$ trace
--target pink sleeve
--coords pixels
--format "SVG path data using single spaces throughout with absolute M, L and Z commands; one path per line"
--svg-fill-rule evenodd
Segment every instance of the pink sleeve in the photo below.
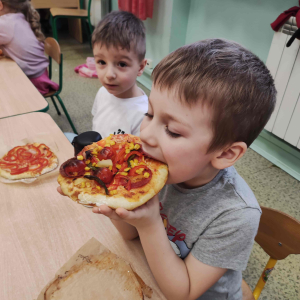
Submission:
M 2 21 L 0 16 L 0 45 L 4 45 L 9 43 L 12 40 L 14 32 L 14 22 L 10 23 L 6 22 L 3 20 Z

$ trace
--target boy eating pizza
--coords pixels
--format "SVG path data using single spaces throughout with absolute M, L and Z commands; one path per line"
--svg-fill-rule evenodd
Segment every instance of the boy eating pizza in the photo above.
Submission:
M 156 280 L 167 299 L 212 299 L 242 299 L 241 283 L 242 279 L 241 271 L 245 269 L 258 228 L 261 211 L 256 199 L 246 182 L 239 176 L 233 166 L 244 154 L 266 124 L 274 108 L 276 95 L 273 79 L 262 61 L 252 53 L 236 43 L 219 39 L 211 39 L 184 46 L 170 54 L 157 65 L 153 72 L 153 86 L 149 100 L 148 112 L 142 123 L 140 136 L 144 153 L 167 164 L 169 168 L 169 177 L 166 185 L 158 195 L 142 206 L 132 211 L 128 211 L 123 208 L 113 210 L 104 205 L 93 208 L 93 212 L 108 216 L 125 239 L 133 239 L 139 235 L 148 262 Z

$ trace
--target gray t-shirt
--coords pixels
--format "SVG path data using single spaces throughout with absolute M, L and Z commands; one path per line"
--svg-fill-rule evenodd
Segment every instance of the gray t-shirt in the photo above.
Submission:
M 242 278 L 241 270 L 245 270 L 258 228 L 261 212 L 260 208 L 254 195 L 246 183 L 236 171 L 234 166 L 220 171 L 216 177 L 206 185 L 193 189 L 186 189 L 176 185 L 166 185 L 159 194 L 161 214 L 170 243 L 178 256 L 184 259 L 190 252 L 198 260 L 208 265 L 228 269 L 221 279 L 217 282 L 204 294 L 198 299 L 205 300 L 242 300 L 241 286 Z

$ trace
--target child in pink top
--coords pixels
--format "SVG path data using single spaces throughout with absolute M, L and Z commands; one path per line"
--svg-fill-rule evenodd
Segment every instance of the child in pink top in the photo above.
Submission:
M 0 50 L 2 50 L 3 54 L 14 60 L 40 92 L 43 96 L 53 90 L 58 90 L 59 86 L 49 79 L 47 68 L 49 64 L 48 60 L 44 54 L 44 43 L 45 37 L 41 31 L 40 18 L 38 12 L 33 8 L 28 0 L 0 0 Z

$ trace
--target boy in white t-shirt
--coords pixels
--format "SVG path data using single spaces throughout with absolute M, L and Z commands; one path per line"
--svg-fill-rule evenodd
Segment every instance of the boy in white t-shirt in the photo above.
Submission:
M 92 110 L 93 120 L 92 130 L 100 133 L 103 138 L 111 134 L 127 133 L 139 135 L 140 125 L 144 116 L 148 108 L 148 96 L 136 85 L 136 77 L 142 75 L 146 64 L 145 55 L 146 48 L 145 37 L 145 28 L 143 22 L 131 13 L 120 11 L 113 11 L 105 16 L 99 23 L 95 29 L 92 38 L 92 44 L 96 65 L 97 73 L 102 86 L 97 93 Z

